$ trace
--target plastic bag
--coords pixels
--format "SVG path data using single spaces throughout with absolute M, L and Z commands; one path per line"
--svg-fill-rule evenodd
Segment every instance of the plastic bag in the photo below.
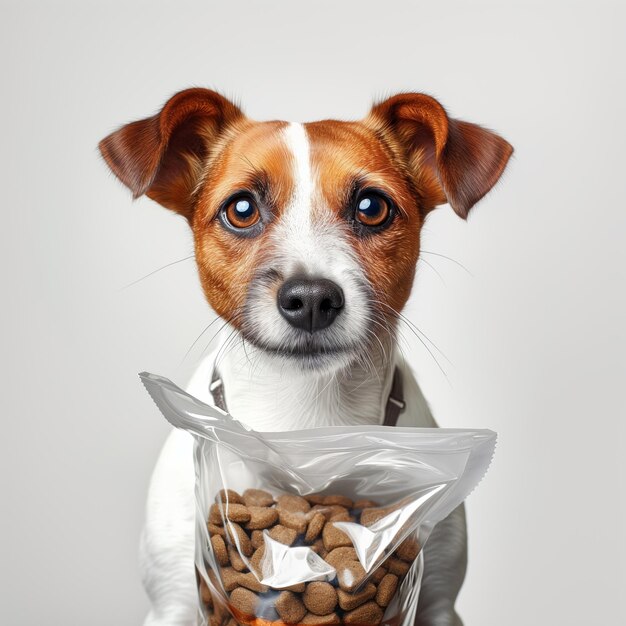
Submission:
M 206 405 L 161 376 L 143 373 L 140 378 L 168 422 L 191 433 L 195 437 L 196 501 L 196 566 L 201 610 L 199 624 L 215 626 L 241 624 L 259 626 L 286 624 L 332 624 L 408 626 L 414 622 L 424 564 L 422 549 L 435 524 L 454 510 L 469 494 L 485 474 L 495 449 L 496 434 L 488 430 L 430 429 L 376 426 L 334 427 L 270 433 L 255 432 L 217 408 Z

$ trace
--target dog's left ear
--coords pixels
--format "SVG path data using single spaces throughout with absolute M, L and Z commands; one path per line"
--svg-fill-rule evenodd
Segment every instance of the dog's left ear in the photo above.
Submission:
M 410 173 L 420 194 L 423 207 L 426 212 L 438 205 L 448 202 L 459 216 L 466 219 L 469 211 L 495 184 L 502 174 L 513 151 L 512 146 L 498 135 L 475 124 L 449 118 L 441 104 L 432 97 L 418 93 L 403 93 L 375 105 L 372 109 L 367 121 L 386 136 L 392 148 L 406 158 Z

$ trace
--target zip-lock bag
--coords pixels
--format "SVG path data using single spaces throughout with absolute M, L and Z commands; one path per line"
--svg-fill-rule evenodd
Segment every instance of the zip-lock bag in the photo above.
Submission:
M 157 406 L 171 424 L 190 433 L 195 438 L 194 455 L 196 478 L 196 544 L 195 559 L 200 605 L 199 624 L 215 626 L 258 626 L 305 625 L 408 626 L 414 623 L 424 565 L 422 549 L 435 525 L 458 507 L 485 475 L 495 449 L 496 433 L 486 430 L 367 426 L 332 427 L 283 432 L 255 432 L 219 409 L 202 403 L 165 378 L 143 372 L 140 377 Z

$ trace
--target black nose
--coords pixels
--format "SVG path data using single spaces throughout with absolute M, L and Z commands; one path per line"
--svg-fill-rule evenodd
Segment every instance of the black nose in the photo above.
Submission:
M 321 279 L 294 278 L 285 282 L 278 291 L 277 302 L 280 313 L 292 326 L 305 330 L 312 333 L 330 326 L 344 306 L 343 292 L 339 286 L 330 280 Z

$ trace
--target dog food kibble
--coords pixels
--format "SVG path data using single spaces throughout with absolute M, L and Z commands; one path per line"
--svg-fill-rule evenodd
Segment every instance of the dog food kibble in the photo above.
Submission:
M 251 556 L 253 552 L 253 548 L 250 539 L 244 530 L 237 523 L 229 522 L 226 527 L 226 533 L 227 539 L 231 544 L 235 546 L 246 556 Z
M 330 551 L 338 547 L 347 546 L 351 546 L 352 542 L 349 536 L 341 530 L 335 526 L 335 522 L 330 521 L 323 527 L 322 536 L 325 548 Z
M 263 532 L 260 530 L 253 530 L 251 533 L 251 543 L 254 549 L 261 547 L 264 543 Z M 210 528 L 209 531 L 210 533 Z
M 386 607 L 394 596 L 398 585 L 398 577 L 393 574 L 386 574 L 380 582 L 376 594 L 376 602 L 382 607 Z
M 279 509 L 279 513 L 278 513 L 280 524 L 284 526 L 295 530 L 299 534 L 305 533 L 308 525 L 307 513 L 294 512 L 284 509 Z
M 295 512 L 301 512 L 305 513 L 310 510 L 311 506 L 305 498 L 295 495 L 282 495 L 277 498 L 277 508 Z
M 310 494 L 304 497 L 288 493 L 277 497 L 262 489 L 247 489 L 241 495 L 232 490 L 221 490 L 209 509 L 207 528 L 217 572 L 207 563 L 210 585 L 200 575 L 199 594 L 208 616 L 210 626 L 279 626 L 283 625 L 330 626 L 340 625 L 379 626 L 401 582 L 422 549 L 414 537 L 405 538 L 394 551 L 388 550 L 382 557 L 382 564 L 368 572 L 363 568 L 349 535 L 335 524 L 342 522 L 371 526 L 393 511 L 394 507 L 379 507 L 376 502 L 363 499 L 354 501 L 346 496 Z M 308 559 L 311 566 L 320 567 L 321 559 L 335 571 L 335 577 L 294 583 L 288 586 L 272 587 L 262 581 L 273 576 L 285 581 L 284 571 L 272 571 L 276 566 L 276 550 L 266 559 L 266 537 L 286 546 L 301 549 L 307 546 L 316 555 L 292 557 Z
M 311 543 L 319 536 L 322 530 L 326 520 L 324 515 L 319 512 L 315 512 L 308 523 L 305 536 L 305 542 Z
M 248 510 L 250 514 L 249 521 L 244 527 L 249 530 L 258 530 L 267 528 L 275 524 L 279 516 L 277 510 L 269 507 L 249 506 Z
M 349 624 L 378 624 L 382 621 L 383 615 L 383 610 L 376 602 L 370 601 L 351 611 L 345 614 L 343 618 L 344 623 Z
M 337 604 L 337 592 L 333 586 L 327 582 L 319 582 L 315 581 L 307 584 L 303 597 L 304 604 L 309 611 L 317 615 L 326 615 L 333 612 Z
M 402 542 L 398 547 L 396 551 L 396 555 L 401 559 L 408 562 L 412 562 L 418 556 L 420 549 L 419 543 L 415 539 L 409 538 Z
M 290 546 L 294 543 L 298 534 L 296 530 L 278 524 L 271 529 L 268 534 L 274 540 L 284 544 Z
M 377 589 L 375 585 L 369 582 L 362 590 L 354 593 L 349 593 L 341 589 L 337 592 L 339 604 L 342 609 L 349 611 L 354 609 L 374 597 L 377 593 Z
M 229 561 L 229 555 L 227 550 L 226 545 L 223 539 L 220 535 L 215 535 L 211 537 L 211 542 L 214 554 L 218 563 L 222 566 L 228 565 Z
M 243 494 L 243 501 L 246 506 L 250 507 L 254 506 L 259 507 L 271 507 L 274 502 L 273 496 L 269 492 L 258 489 L 247 489 Z
M 304 604 L 300 598 L 294 593 L 290 591 L 283 591 L 278 597 L 275 604 L 276 610 L 284 622 L 288 624 L 295 624 L 299 622 L 303 619 L 307 612 Z
M 237 587 L 230 593 L 230 602 L 237 610 L 247 615 L 255 615 L 256 609 L 258 602 L 258 597 L 254 592 L 242 587 Z
M 229 489 L 225 490 L 223 489 L 219 491 L 216 501 L 221 502 L 228 502 L 233 503 L 244 504 L 244 500 L 238 493 L 233 490 Z
M 228 545 L 228 557 L 231 565 L 236 571 L 242 572 L 248 569 L 246 564 L 239 553 L 232 545 Z

